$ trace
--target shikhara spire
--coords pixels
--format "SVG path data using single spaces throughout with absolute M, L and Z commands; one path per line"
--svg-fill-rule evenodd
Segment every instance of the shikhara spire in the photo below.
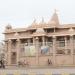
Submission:
M 51 23 L 54 24 L 59 25 L 59 21 L 57 11 L 55 8 L 54 14 L 52 16 L 50 22 L 49 20 L 50 25 Z

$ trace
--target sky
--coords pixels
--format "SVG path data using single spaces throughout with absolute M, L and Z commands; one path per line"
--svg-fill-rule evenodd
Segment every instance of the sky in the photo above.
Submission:
M 62 24 L 66 23 L 65 24 L 69 23 L 67 24 L 75 23 L 75 0 L 0 0 L 0 41 L 3 41 L 4 39 L 4 35 L 3 33 L 5 29 L 5 26 L 9 24 L 14 28 L 21 28 L 19 27 L 23 28 L 29 26 L 31 23 L 32 25 L 33 19 L 34 21 L 35 17 L 38 23 L 41 21 L 41 20 L 43 16 L 46 22 L 47 22 L 49 21 L 51 17 L 54 12 L 55 8 L 57 11 L 57 15 L 58 13 L 60 23 Z

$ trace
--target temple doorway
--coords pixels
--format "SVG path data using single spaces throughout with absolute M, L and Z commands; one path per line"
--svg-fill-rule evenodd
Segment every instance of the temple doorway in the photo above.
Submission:
M 16 60 L 17 56 L 16 52 L 12 52 L 11 55 L 11 64 L 16 64 Z

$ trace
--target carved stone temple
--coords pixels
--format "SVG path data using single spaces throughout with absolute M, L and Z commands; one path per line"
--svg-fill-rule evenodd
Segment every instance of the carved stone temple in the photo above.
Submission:
M 11 25 L 7 25 L 4 32 L 5 38 L 5 46 L 6 52 L 7 50 L 5 57 L 6 55 L 7 65 L 19 65 L 17 64 L 21 63 L 26 66 L 33 67 L 40 66 L 38 67 L 45 66 L 75 66 L 75 24 L 60 24 L 58 16 L 59 15 L 55 12 L 54 12 L 50 20 L 47 22 L 44 21 L 44 18 L 41 19 L 43 20 L 39 23 L 37 23 L 35 19 L 33 22 L 33 23 L 26 28 L 22 27 L 24 28 L 19 28 L 13 29 Z

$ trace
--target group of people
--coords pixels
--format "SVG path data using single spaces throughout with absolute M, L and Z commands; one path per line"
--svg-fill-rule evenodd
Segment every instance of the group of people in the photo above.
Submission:
M 24 67 L 29 66 L 29 64 L 25 59 L 24 61 L 20 61 L 18 62 L 18 66 L 23 66 Z M 53 63 L 52 63 L 51 59 L 48 59 L 47 62 L 48 66 L 52 66 Z
M 29 65 L 27 61 L 25 60 L 24 62 L 20 61 L 18 63 L 19 66 L 28 66 Z M 5 68 L 5 64 L 4 60 L 1 59 L 0 62 L 0 68 Z M 50 67 L 52 65 L 52 61 L 49 59 L 48 58 L 47 62 Z

